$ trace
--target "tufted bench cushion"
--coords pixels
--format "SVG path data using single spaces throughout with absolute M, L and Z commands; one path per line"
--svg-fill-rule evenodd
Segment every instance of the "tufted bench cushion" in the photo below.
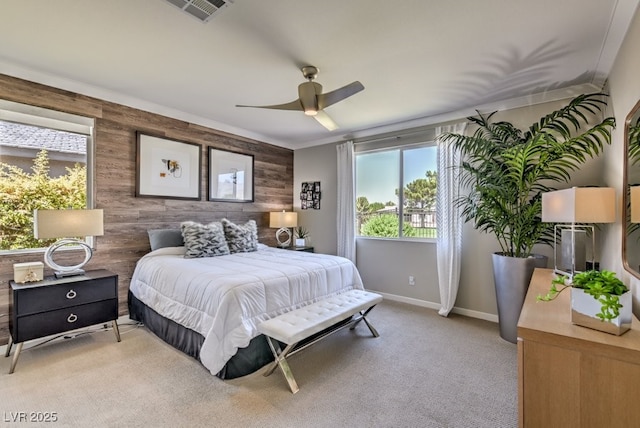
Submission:
M 260 332 L 281 342 L 288 344 L 300 341 L 330 327 L 343 320 L 382 301 L 382 295 L 361 290 L 350 290 L 350 291 L 322 300 L 286 313 L 261 323 L 257 328 Z
M 265 335 L 275 358 L 274 362 L 264 375 L 269 376 L 278 366 L 282 371 L 292 392 L 296 393 L 299 389 L 286 360 L 287 355 L 291 355 L 342 328 L 347 327 L 353 329 L 360 321 L 364 321 L 369 328 L 374 337 L 378 337 L 378 333 L 365 317 L 373 307 L 382 300 L 382 295 L 362 290 L 350 290 L 278 316 L 258 324 L 258 330 Z M 320 332 L 319 337 L 296 349 L 296 344 Z M 285 349 L 281 350 L 278 341 L 287 344 Z M 348 322 L 337 327 L 335 325 L 350 318 Z

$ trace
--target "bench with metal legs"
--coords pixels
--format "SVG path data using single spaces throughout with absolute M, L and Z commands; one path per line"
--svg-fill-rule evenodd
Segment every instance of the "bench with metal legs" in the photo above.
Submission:
M 336 295 L 275 317 L 260 324 L 257 329 L 265 335 L 275 359 L 263 376 L 270 376 L 279 366 L 293 394 L 298 392 L 299 388 L 286 359 L 328 336 L 344 328 L 348 327 L 352 330 L 363 320 L 373 336 L 378 337 L 378 333 L 366 317 L 376 304 L 383 300 L 381 295 L 361 290 L 352 290 L 341 294 Z M 285 348 L 281 350 L 280 342 L 286 344 Z M 313 340 L 306 340 L 313 336 Z

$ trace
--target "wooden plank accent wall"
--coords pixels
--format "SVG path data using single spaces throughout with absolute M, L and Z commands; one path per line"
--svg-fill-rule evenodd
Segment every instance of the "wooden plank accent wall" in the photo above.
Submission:
M 137 260 L 150 250 L 147 235 L 147 229 L 174 228 L 182 221 L 189 220 L 207 222 L 226 218 L 239 224 L 253 218 L 258 223 L 260 242 L 275 246 L 275 231 L 268 228 L 268 211 L 293 210 L 293 151 L 156 114 L 0 74 L 0 98 L 7 100 L 95 118 L 95 171 L 94 196 L 96 208 L 104 209 L 105 236 L 96 237 L 96 250 L 86 269 L 109 269 L 119 275 L 119 315 L 127 314 L 127 295 L 129 283 Z M 158 198 L 135 198 L 136 164 L 136 131 L 202 145 L 201 201 L 187 201 Z M 207 201 L 208 146 L 254 155 L 254 203 L 224 203 Z M 9 292 L 8 280 L 12 278 L 13 263 L 43 261 L 43 253 L 0 255 L 0 344 L 8 343 L 8 314 Z M 45 269 L 45 275 L 53 273 Z

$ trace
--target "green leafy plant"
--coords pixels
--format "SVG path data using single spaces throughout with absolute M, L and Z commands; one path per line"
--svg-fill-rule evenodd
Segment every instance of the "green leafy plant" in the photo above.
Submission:
M 33 210 L 38 209 L 61 209 L 70 208 L 81 209 L 86 208 L 86 167 L 76 163 L 73 168 L 66 167 L 66 174 L 52 178 L 49 175 L 50 168 L 47 150 L 41 150 L 34 159 L 31 174 L 16 166 L 0 162 L 0 250 L 7 250 L 46 247 L 56 240 L 36 240 L 33 235 Z
M 361 226 L 361 234 L 364 236 L 389 237 L 398 237 L 399 225 L 398 216 L 393 214 L 381 214 L 373 217 Z M 416 233 L 415 229 L 410 225 L 406 223 L 403 223 L 403 236 L 408 237 L 414 237 Z
M 640 117 L 628 125 L 628 165 L 631 167 L 636 167 L 640 166 Z M 630 198 L 627 193 L 626 219 L 627 235 L 631 235 L 640 229 L 640 223 L 632 223 L 630 217 Z M 640 183 L 630 183 L 630 186 L 636 186 Z M 630 189 L 627 187 L 626 191 L 629 192 Z
M 475 228 L 495 235 L 505 256 L 526 258 L 530 256 L 534 245 L 540 243 L 551 244 L 553 239 L 553 224 L 541 222 L 541 194 L 555 189 L 549 185 L 555 182 L 569 182 L 570 174 L 589 159 L 598 156 L 604 145 L 611 143 L 611 129 L 615 127 L 615 119 L 610 116 L 584 131 L 590 115 L 594 117 L 606 107 L 605 94 L 593 93 L 579 96 L 570 101 L 568 105 L 544 116 L 524 131 L 505 121 L 491 122 L 494 112 L 485 116 L 478 112 L 478 117 L 467 118 L 479 128 L 470 136 L 452 133 L 443 134 L 441 139 L 452 144 L 461 151 L 464 160 L 461 166 L 461 182 L 471 191 L 457 200 L 466 222 L 473 221 Z
M 306 239 L 308 236 L 309 238 L 309 231 L 303 227 L 301 226 L 300 226 L 295 229 L 295 238 L 300 239 Z
M 615 273 L 605 270 L 601 271 L 591 270 L 583 272 L 574 275 L 570 283 L 567 285 L 567 277 L 563 276 L 556 277 L 552 282 L 549 292 L 545 295 L 536 296 L 538 301 L 550 301 L 555 299 L 561 292 L 570 287 L 583 289 L 585 293 L 590 295 L 601 303 L 601 310 L 596 316 L 603 321 L 610 321 L 620 315 L 620 309 L 622 306 L 619 301 L 619 297 L 629 290 L 621 280 L 616 277 Z

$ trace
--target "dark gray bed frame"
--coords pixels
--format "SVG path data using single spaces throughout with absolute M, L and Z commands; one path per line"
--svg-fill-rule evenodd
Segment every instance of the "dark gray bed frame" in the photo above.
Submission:
M 143 324 L 153 333 L 167 343 L 199 361 L 200 350 L 205 338 L 200 334 L 158 314 L 139 300 L 129 290 L 128 295 L 128 303 L 130 318 Z M 273 361 L 274 357 L 264 336 L 260 335 L 251 340 L 247 348 L 242 348 L 228 361 L 224 367 L 216 376 L 222 379 L 232 379 L 252 373 Z

